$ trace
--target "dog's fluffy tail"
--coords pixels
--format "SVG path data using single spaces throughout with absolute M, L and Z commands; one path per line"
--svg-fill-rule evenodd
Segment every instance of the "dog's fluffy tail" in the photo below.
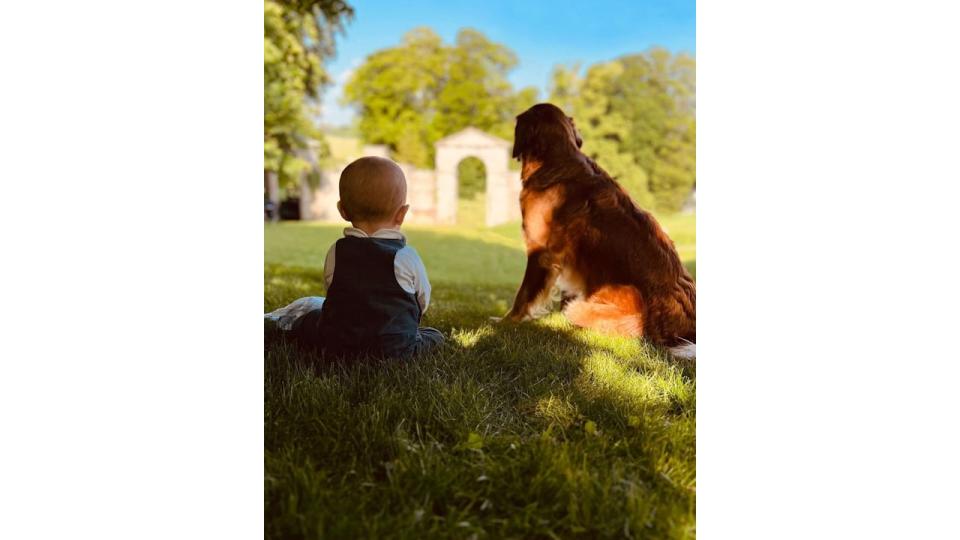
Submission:
M 643 324 L 640 294 L 634 287 L 622 286 L 607 286 L 594 293 L 589 299 L 571 301 L 563 311 L 570 322 L 577 326 L 593 329 L 604 333 L 629 337 L 640 337 L 643 333 Z
M 669 350 L 672 355 L 678 358 L 685 359 L 692 359 L 696 358 L 696 344 L 688 342 L 678 346 L 670 347 Z

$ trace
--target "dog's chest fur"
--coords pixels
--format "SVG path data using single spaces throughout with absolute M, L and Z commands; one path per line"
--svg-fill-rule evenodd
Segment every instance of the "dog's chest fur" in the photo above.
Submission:
M 569 244 L 557 236 L 564 234 L 564 224 L 555 222 L 555 211 L 563 202 L 563 187 L 559 184 L 542 191 L 524 190 L 521 194 L 521 201 L 524 237 L 528 254 L 537 251 L 544 252 L 541 256 L 549 258 L 549 263 L 557 273 L 557 279 L 554 287 L 556 291 L 553 296 L 565 298 L 581 297 L 585 288 L 584 280 L 568 262 L 564 252 L 557 249 L 559 245 Z
M 537 250 L 542 250 L 548 248 L 553 225 L 554 211 L 561 200 L 560 186 L 556 186 L 544 191 L 531 191 L 524 189 L 521 195 L 521 206 L 523 218 L 523 232 L 528 253 Z

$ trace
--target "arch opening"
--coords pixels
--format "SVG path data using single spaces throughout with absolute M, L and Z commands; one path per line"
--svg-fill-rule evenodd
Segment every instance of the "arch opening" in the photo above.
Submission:
M 486 166 L 482 160 L 473 156 L 469 156 L 462 159 L 457 166 L 457 203 L 456 222 L 458 226 L 480 227 L 485 226 L 487 221 L 487 195 L 488 175 Z

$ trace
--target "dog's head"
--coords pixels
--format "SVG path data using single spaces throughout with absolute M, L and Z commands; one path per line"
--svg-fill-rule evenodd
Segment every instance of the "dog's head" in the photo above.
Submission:
M 569 117 L 558 107 L 549 103 L 539 103 L 517 116 L 513 153 L 513 157 L 517 159 L 537 160 L 542 162 L 554 158 L 575 154 L 583 143 L 574 125 L 573 118 Z

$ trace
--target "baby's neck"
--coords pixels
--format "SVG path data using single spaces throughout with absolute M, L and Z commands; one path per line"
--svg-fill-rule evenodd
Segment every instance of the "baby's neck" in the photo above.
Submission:
M 354 227 L 361 230 L 369 236 L 371 236 L 381 229 L 399 229 L 399 227 L 394 223 L 390 221 L 376 222 L 361 222 L 351 222 Z

